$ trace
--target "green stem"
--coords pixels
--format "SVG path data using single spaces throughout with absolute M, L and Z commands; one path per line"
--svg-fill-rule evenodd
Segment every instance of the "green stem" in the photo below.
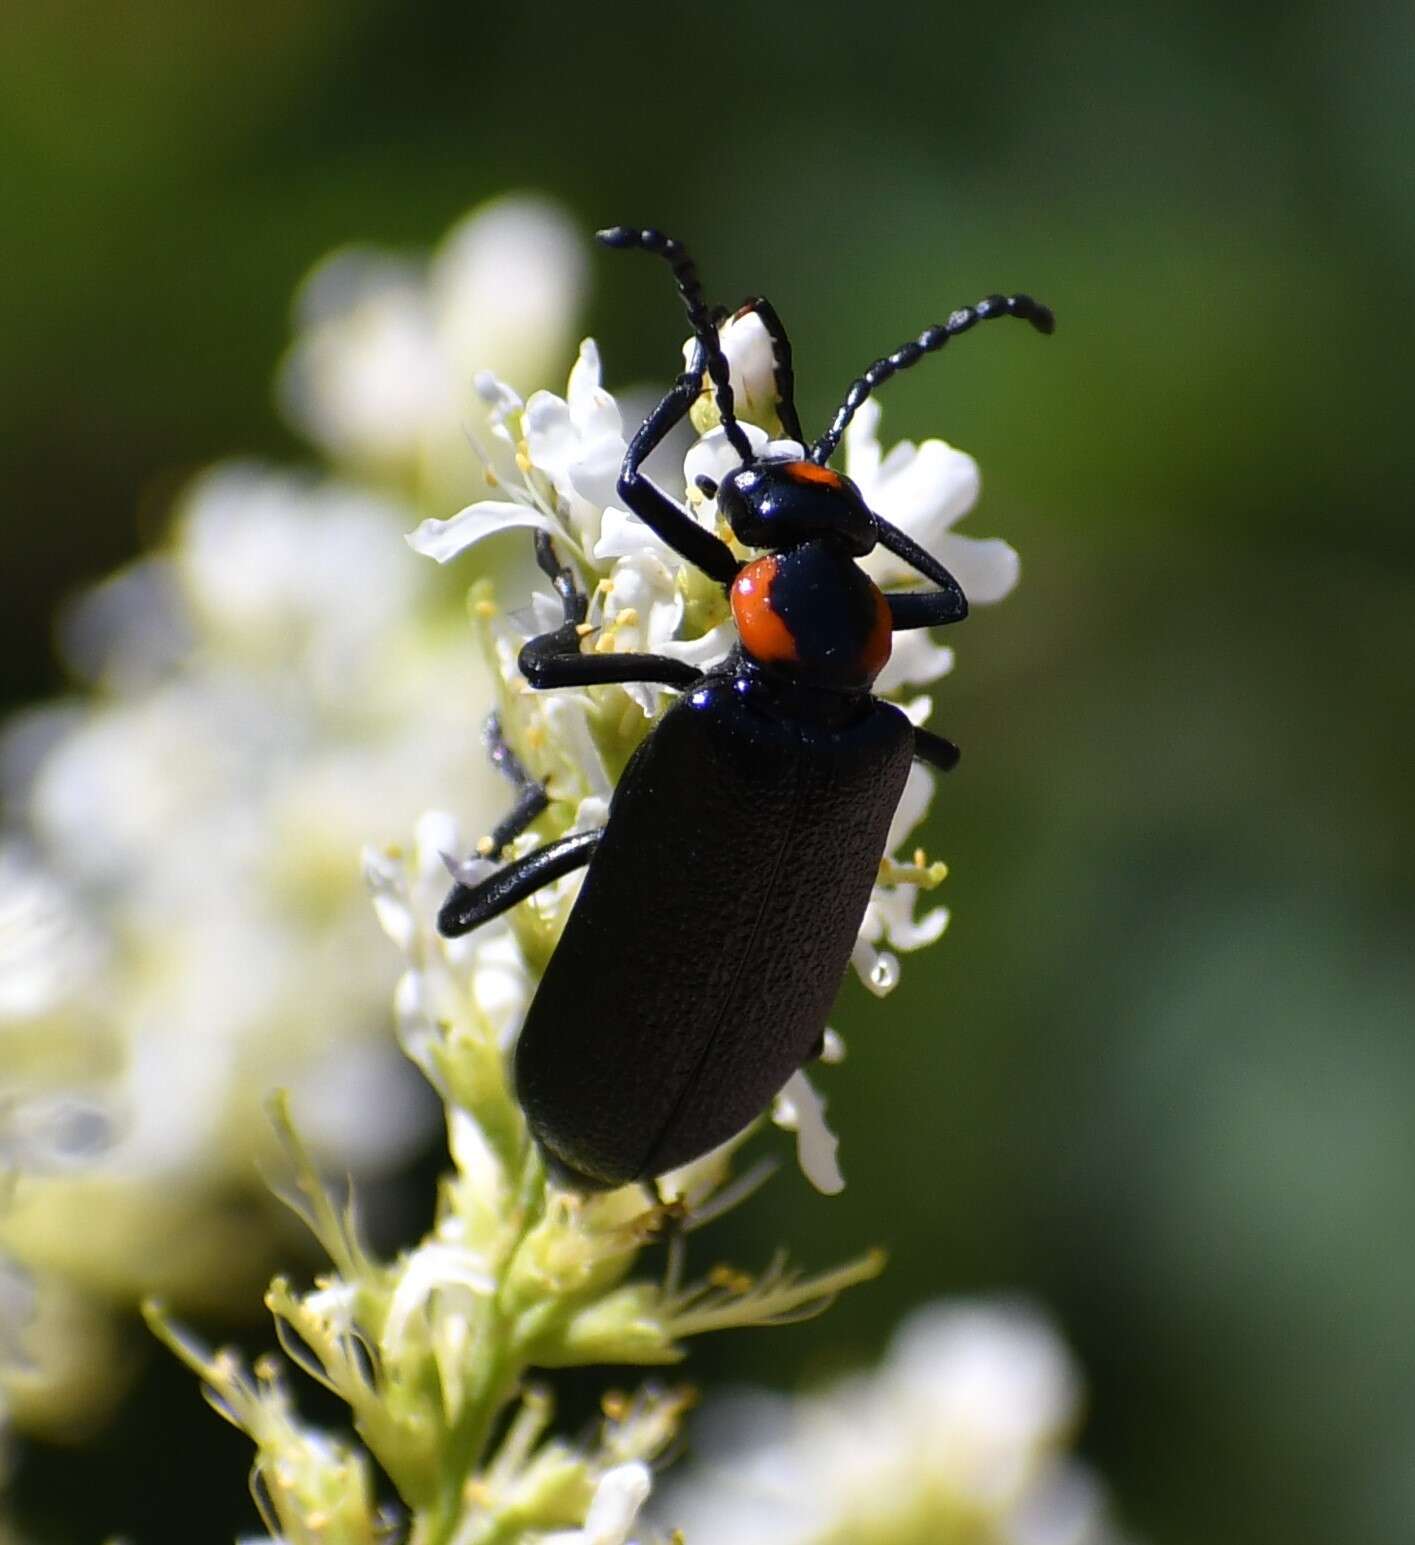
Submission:
M 519 1389 L 526 1366 L 514 1344 L 512 1320 L 502 1308 L 498 1292 L 495 1310 L 486 1327 L 486 1345 L 491 1349 L 447 1437 L 443 1466 L 445 1479 L 433 1510 L 415 1526 L 410 1545 L 452 1545 L 459 1533 L 467 1485 L 483 1465 L 498 1420 Z M 529 1145 L 518 1188 L 516 1235 L 505 1259 L 508 1267 L 542 1214 L 545 1200 L 545 1176 L 533 1145 Z

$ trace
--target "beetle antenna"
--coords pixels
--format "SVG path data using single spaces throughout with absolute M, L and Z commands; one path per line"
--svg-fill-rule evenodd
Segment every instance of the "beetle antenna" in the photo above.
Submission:
M 661 257 L 670 264 L 694 334 L 704 347 L 707 369 L 713 384 L 724 430 L 729 441 L 744 463 L 754 459 L 751 443 L 735 416 L 729 366 L 722 351 L 715 318 L 706 303 L 695 263 L 681 242 L 653 228 L 638 229 L 618 226 L 596 232 L 598 242 L 615 249 L 639 249 Z
M 944 323 L 933 325 L 889 355 L 879 359 L 851 384 L 830 426 L 814 444 L 809 453 L 810 460 L 822 465 L 828 461 L 857 410 L 873 391 L 898 372 L 912 366 L 925 356 L 940 349 L 952 338 L 971 329 L 977 322 L 1010 316 L 1029 322 L 1040 334 L 1049 335 L 1054 331 L 1054 316 L 1049 308 L 1024 293 L 1009 296 L 992 295 L 971 306 L 955 310 Z

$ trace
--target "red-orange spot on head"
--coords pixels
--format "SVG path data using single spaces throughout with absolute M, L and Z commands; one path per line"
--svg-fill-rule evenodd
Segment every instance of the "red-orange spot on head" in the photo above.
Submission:
M 835 489 L 843 487 L 841 475 L 831 469 L 808 460 L 784 463 L 780 469 L 792 480 L 801 484 L 815 484 Z
M 799 658 L 795 639 L 783 620 L 771 606 L 771 589 L 779 567 L 775 556 L 767 556 L 746 565 L 740 570 L 731 587 L 730 600 L 734 618 L 743 647 L 752 658 L 764 662 L 796 662 Z
M 892 650 L 892 637 L 893 627 L 892 616 L 885 596 L 876 586 L 874 590 L 875 608 L 875 618 L 869 634 L 861 650 L 859 661 L 862 673 L 872 683 L 889 660 Z

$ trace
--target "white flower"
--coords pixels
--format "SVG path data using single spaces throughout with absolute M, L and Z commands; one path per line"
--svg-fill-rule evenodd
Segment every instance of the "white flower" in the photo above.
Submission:
M 651 1491 L 651 1472 L 646 1464 L 635 1461 L 610 1469 L 599 1481 L 582 1529 L 555 1532 L 543 1537 L 543 1545 L 628 1545 L 630 1533 Z
M 524 425 L 528 456 L 535 467 L 548 476 L 559 499 L 560 512 L 577 546 L 584 552 L 598 541 L 600 518 L 616 499 L 616 482 L 627 449 L 619 409 L 613 397 L 602 387 L 599 351 L 592 339 L 583 341 L 563 399 L 545 390 L 535 392 L 525 404 Z
M 873 397 L 862 404 L 844 435 L 845 469 L 859 487 L 869 507 L 902 529 L 955 576 L 971 603 L 988 603 L 1002 599 L 1016 584 L 1019 572 L 1018 555 L 1004 540 L 982 540 L 954 533 L 952 527 L 975 506 L 982 483 L 975 459 L 936 438 L 916 445 L 905 440 L 883 455 L 877 435 L 882 410 Z M 880 548 L 861 562 L 880 585 L 916 584 L 920 576 L 898 558 Z
M 899 961 L 890 951 L 877 948 L 882 942 L 909 953 L 937 941 L 948 926 L 949 914 L 945 907 L 930 908 L 922 917 L 914 917 L 922 876 L 902 884 L 876 884 L 871 893 L 852 955 L 852 963 L 861 982 L 876 996 L 886 996 L 899 982 Z M 898 851 L 925 817 L 934 792 L 934 775 L 916 762 L 912 768 L 891 824 L 886 850 L 890 855 Z
M 918 1311 L 902 1324 L 881 1367 L 794 1402 L 759 1394 L 725 1399 L 703 1412 L 698 1463 L 666 1495 L 663 1515 L 682 1525 L 688 1539 L 731 1540 L 737 1545 L 806 1545 L 816 1541 L 861 1538 L 877 1541 L 949 1538 L 966 1525 L 969 1538 L 1013 1545 L 1064 1539 L 1068 1545 L 1101 1545 L 1111 1539 L 1102 1492 L 1078 1466 L 1057 1454 L 1079 1415 L 1080 1385 L 1073 1362 L 1044 1319 L 1022 1306 L 939 1303 Z
M 407 539 L 415 550 L 444 564 L 497 531 L 529 527 L 551 531 L 585 557 L 600 539 L 601 521 L 615 499 L 615 484 L 626 449 L 620 412 L 614 399 L 602 386 L 599 353 L 592 339 L 582 343 L 563 398 L 542 389 L 523 404 L 513 390 L 493 377 L 479 377 L 478 390 L 491 405 L 490 447 L 482 452 L 495 482 L 511 495 L 510 500 L 481 500 L 448 519 L 428 518 Z
M 580 303 L 585 271 L 584 244 L 564 214 L 545 200 L 519 195 L 485 205 L 453 229 L 426 267 L 378 252 L 347 250 L 328 258 L 307 278 L 296 309 L 300 330 L 282 370 L 281 394 L 290 418 L 337 461 L 418 479 L 432 473 L 440 487 L 471 471 L 462 435 L 471 400 L 466 394 L 475 372 L 488 369 L 526 381 L 539 380 L 557 356 Z

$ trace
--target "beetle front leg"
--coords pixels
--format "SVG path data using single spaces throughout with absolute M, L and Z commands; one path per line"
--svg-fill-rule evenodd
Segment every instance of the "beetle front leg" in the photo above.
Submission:
M 458 937 L 495 918 L 546 885 L 588 864 L 601 837 L 599 829 L 573 834 L 549 844 L 497 870 L 475 886 L 459 881 L 455 883 L 439 911 L 437 925 L 439 933 L 448 938 Z
M 741 566 L 729 547 L 695 520 L 641 471 L 642 464 L 670 431 L 688 414 L 700 391 L 705 364 L 705 348 L 698 342 L 690 365 L 640 427 L 629 444 L 616 488 L 627 507 L 679 555 L 725 586 L 730 585 Z
M 963 620 L 968 614 L 968 605 L 962 591 L 956 585 L 953 589 L 913 592 L 898 592 L 886 594 L 885 598 L 890 612 L 892 629 L 896 631 L 946 625 Z
M 560 564 L 551 539 L 546 532 L 536 532 L 536 562 L 552 581 L 562 601 L 564 620 L 560 627 L 530 639 L 521 649 L 517 667 L 530 685 L 537 689 L 644 682 L 683 689 L 696 683 L 703 674 L 697 667 L 669 656 L 635 653 L 585 654 L 581 652 L 581 631 L 588 608 L 587 598 L 577 587 L 572 569 Z
M 938 560 L 900 529 L 879 515 L 875 515 L 874 520 L 879 544 L 935 584 L 939 590 L 920 594 L 903 593 L 888 597 L 896 629 L 945 624 L 961 620 L 968 615 L 968 601 L 956 579 Z M 896 599 L 905 604 L 897 611 L 894 604 Z
M 522 648 L 518 661 L 518 668 L 529 684 L 537 689 L 637 683 L 664 685 L 682 690 L 697 684 L 704 672 L 688 662 L 664 655 L 629 653 L 584 654 L 579 651 L 577 634 L 573 653 L 564 650 L 558 632 L 532 639 Z
M 960 761 L 961 752 L 955 744 L 941 736 L 916 726 L 914 730 L 914 758 L 942 772 L 952 771 Z

